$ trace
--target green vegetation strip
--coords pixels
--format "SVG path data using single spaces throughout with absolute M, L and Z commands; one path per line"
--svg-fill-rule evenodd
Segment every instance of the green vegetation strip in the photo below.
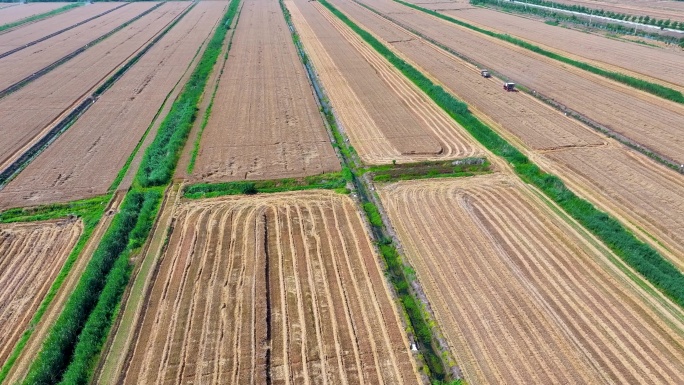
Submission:
M 55 297 L 59 289 L 69 273 L 79 255 L 85 246 L 101 218 L 110 196 L 103 196 L 65 204 L 57 204 L 28 209 L 11 209 L 0 214 L 0 223 L 29 222 L 64 218 L 72 215 L 82 219 L 84 226 L 83 231 L 77 242 L 51 286 L 13 350 L 0 370 L 0 384 L 4 381 L 13 365 L 16 361 L 45 312 Z
M 394 182 L 404 180 L 426 179 L 429 178 L 451 178 L 472 176 L 490 172 L 490 164 L 485 158 L 468 158 L 464 159 L 442 161 L 410 163 L 406 164 L 373 166 L 364 170 L 372 173 L 374 182 Z
M 50 330 L 36 359 L 32 364 L 23 384 L 53 384 L 61 382 L 72 384 L 88 383 L 95 358 L 106 338 L 107 331 L 130 272 L 128 256 L 144 242 L 155 218 L 162 192 L 157 189 L 146 191 L 135 191 L 127 195 L 120 210 L 102 239 L 59 317 Z
M 601 9 L 591 8 L 575 4 L 566 4 L 543 0 L 518 0 L 526 4 L 513 4 L 524 6 L 530 4 L 585 14 L 587 16 L 599 16 L 624 21 L 629 21 L 654 26 L 654 27 L 674 29 L 684 31 L 684 22 L 679 22 L 670 20 L 658 19 L 647 16 L 640 16 L 628 14 L 618 13 Z M 496 4 L 499 0 L 470 0 L 470 3 L 476 5 L 482 3 Z
M 173 104 L 169 113 L 163 121 L 153 142 L 146 150 L 136 177 L 136 183 L 143 187 L 160 186 L 170 182 L 181 152 L 197 115 L 198 105 L 213 67 L 221 52 L 223 43 L 232 20 L 236 14 L 239 6 L 239 0 L 233 0 L 217 28 L 204 53 L 177 100 Z
M 32 364 L 23 384 L 86 384 L 91 381 L 96 363 L 114 320 L 118 313 L 121 299 L 129 280 L 132 268 L 128 258 L 137 252 L 145 242 L 156 219 L 164 192 L 164 187 L 142 188 L 136 185 L 126 196 L 120 210 L 102 239 L 58 319 L 50 330 L 36 359 Z M 175 133 L 180 126 L 175 123 L 187 118 L 186 110 L 191 109 L 190 120 L 194 119 L 198 97 L 201 93 L 221 47 L 225 33 L 239 1 L 234 0 L 208 45 L 197 67 L 164 121 L 152 145 L 158 151 L 160 141 L 164 150 L 174 149 L 176 156 L 163 160 L 173 162 L 168 169 L 172 173 L 181 146 Z M 150 170 L 141 166 L 136 176 L 150 177 Z M 153 185 L 160 186 L 170 182 L 170 174 L 165 180 L 157 179 Z M 150 166 L 150 154 L 159 154 L 148 149 L 144 166 Z M 22 217 L 22 213 L 14 212 L 7 218 L 18 219 Z
M 472 30 L 510 43 L 550 58 L 607 78 L 663 98 L 665 99 L 684 104 L 684 96 L 681 92 L 665 86 L 640 79 L 620 73 L 605 70 L 586 63 L 571 59 L 509 35 L 497 33 L 469 24 L 438 12 L 431 10 L 400 0 L 392 0 L 398 3 Z
M 534 7 L 527 7 L 526 4 L 507 2 L 509 1 L 502 2 L 499 0 L 470 0 L 470 3 L 477 6 L 488 6 L 493 9 L 520 14 L 531 14 L 551 19 L 544 21 L 547 25 L 558 26 L 561 21 L 574 24 L 590 26 L 591 27 L 621 34 L 646 37 L 650 39 L 676 44 L 684 49 L 684 37 L 678 37 L 647 30 L 646 28 L 639 29 L 632 25 L 619 23 L 601 19 L 594 19 L 587 15 L 588 18 L 562 12 L 551 9 Z M 658 47 L 658 46 L 637 40 L 632 42 L 642 44 Z M 633 16 L 632 21 L 639 22 L 637 16 Z M 621 37 L 618 35 L 608 34 L 608 37 Z M 681 25 L 684 29 L 684 23 L 679 24 L 675 22 L 675 25 Z
M 84 2 L 69 4 L 51 11 L 44 13 L 36 15 L 31 16 L 18 21 L 2 25 L 0 25 L 0 32 L 23 25 L 28 23 L 33 22 L 47 18 L 67 11 L 74 8 L 81 6 L 85 4 Z
M 256 181 L 241 181 L 222 183 L 216 183 L 212 184 L 204 183 L 186 186 L 183 191 L 184 198 L 197 199 L 209 198 L 226 195 L 238 195 L 242 194 L 251 195 L 259 193 L 270 193 L 305 190 L 316 189 L 326 189 L 335 190 L 342 193 L 348 193 L 346 186 L 347 181 L 341 172 L 337 172 L 299 178 L 292 178 L 272 180 Z
M 352 29 L 420 88 L 482 144 L 495 154 L 504 158 L 512 165 L 515 171 L 524 181 L 537 187 L 571 216 L 601 240 L 617 255 L 676 303 L 684 308 L 684 275 L 671 263 L 650 246 L 639 240 L 616 219 L 601 211 L 585 200 L 578 197 L 556 176 L 542 171 L 523 154 L 500 136 L 496 132 L 476 118 L 468 109 L 466 104 L 458 100 L 439 86 L 433 83 L 419 71 L 398 57 L 372 35 L 355 24 L 341 12 L 324 0 L 318 0 Z
M 433 330 L 429 321 L 430 317 L 422 308 L 420 301 L 415 298 L 410 285 L 416 276 L 403 264 L 403 260 L 393 244 L 377 207 L 373 202 L 371 194 L 368 187 L 360 176 L 366 170 L 358 168 L 358 155 L 351 145 L 346 141 L 337 124 L 328 100 L 318 83 L 315 73 L 302 47 L 300 39 L 292 23 L 289 12 L 281 0 L 280 5 L 287 23 L 290 28 L 294 43 L 302 61 L 310 77 L 316 94 L 321 104 L 321 108 L 331 133 L 334 147 L 342 158 L 342 177 L 356 186 L 356 191 L 371 226 L 371 234 L 387 266 L 386 273 L 403 307 L 408 323 L 408 328 L 414 333 L 422 357 L 425 363 L 423 368 L 433 384 L 449 384 L 454 385 L 463 383 L 458 379 L 448 382 L 444 382 L 449 376 L 446 372 L 444 363 L 437 352 L 440 350 L 433 337 Z

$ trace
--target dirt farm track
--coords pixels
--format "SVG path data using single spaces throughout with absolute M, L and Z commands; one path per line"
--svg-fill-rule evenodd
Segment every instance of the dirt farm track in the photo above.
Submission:
M 222 0 L 43 2 L 0 2 L 0 385 L 178 385 L 182 384 L 295 385 L 684 384 L 684 34 L 680 43 L 669 30 L 659 37 L 558 21 L 472 0 Z M 550 0 L 671 21 L 668 28 L 684 27 L 684 0 Z

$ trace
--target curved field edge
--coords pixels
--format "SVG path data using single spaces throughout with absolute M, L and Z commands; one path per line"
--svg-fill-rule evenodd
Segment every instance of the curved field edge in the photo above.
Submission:
M 417 293 L 420 287 L 411 268 L 405 264 L 381 216 L 368 179 L 363 177 L 363 173 L 367 171 L 361 164 L 357 153 L 341 130 L 324 90 L 320 84 L 315 71 L 305 51 L 287 8 L 282 0 L 279 2 L 287 24 L 290 28 L 292 38 L 302 63 L 305 67 L 313 87 L 331 137 L 333 146 L 342 162 L 342 174 L 354 188 L 366 221 L 370 229 L 369 233 L 374 242 L 378 252 L 382 256 L 384 272 L 390 282 L 393 294 L 401 306 L 400 311 L 408 334 L 413 336 L 419 342 L 417 356 L 422 364 L 422 369 L 432 384 L 443 384 L 458 385 L 464 383 L 454 364 L 447 349 L 437 330 L 434 318 Z
M 108 195 L 65 204 L 44 206 L 32 209 L 13 209 L 0 213 L 0 223 L 34 222 L 67 217 L 73 215 L 79 217 L 83 222 L 84 226 L 83 231 L 78 240 L 39 306 L 17 343 L 0 370 L 0 384 L 4 381 L 25 347 L 35 328 L 54 299 L 74 264 L 83 250 L 104 212 L 104 205 L 111 197 Z
M 139 250 L 145 242 L 158 214 L 164 187 L 146 188 L 135 186 L 125 197 L 120 211 L 107 231 L 82 277 L 59 318 L 53 326 L 23 383 L 55 383 L 84 384 L 89 382 L 93 374 L 98 357 L 114 320 L 119 311 L 120 300 L 128 284 L 132 268 L 128 257 Z M 162 157 L 171 174 L 188 132 L 179 140 L 177 133 L 178 123 L 192 123 L 194 112 L 207 80 L 219 53 L 238 0 L 234 0 L 213 35 L 197 66 L 157 132 L 155 139 L 147 150 L 137 176 L 148 176 L 150 156 L 154 149 L 158 150 L 161 142 L 165 152 L 171 145 L 175 151 Z M 169 178 L 162 181 L 156 180 L 158 186 L 168 183 Z
M 676 267 L 653 248 L 638 239 L 615 218 L 599 210 L 592 204 L 574 194 L 557 176 L 544 172 L 528 158 L 489 127 L 476 118 L 468 109 L 467 105 L 434 83 L 418 70 L 397 56 L 375 37 L 351 21 L 348 17 L 325 0 L 318 1 L 344 22 L 423 90 L 441 107 L 489 150 L 508 161 L 517 175 L 524 181 L 537 187 L 548 197 L 608 246 L 611 250 L 678 305 L 684 307 L 684 276 Z
M 466 28 L 501 40 L 558 61 L 623 84 L 673 102 L 684 104 L 684 96 L 681 92 L 665 86 L 630 76 L 617 72 L 605 70 L 587 63 L 569 58 L 564 56 L 544 49 L 538 46 L 506 34 L 502 34 L 478 27 L 435 11 L 413 4 L 400 0 L 391 0 L 403 5 Z
M 36 15 L 30 16 L 26 18 L 19 20 L 15 22 L 5 24 L 0 26 L 0 32 L 6 31 L 6 30 L 18 27 L 28 23 L 35 22 L 67 11 L 85 4 L 84 2 L 69 4 L 51 11 Z
M 226 13 L 221 20 L 212 38 L 209 42 L 200 61 L 179 96 L 173 104 L 168 114 L 161 124 L 153 142 L 146 150 L 135 178 L 135 185 L 143 187 L 161 186 L 170 182 L 177 163 L 190 131 L 197 116 L 198 105 L 204 92 L 209 77 L 222 50 L 222 46 L 231 23 L 237 12 L 240 2 L 239 0 L 232 0 Z

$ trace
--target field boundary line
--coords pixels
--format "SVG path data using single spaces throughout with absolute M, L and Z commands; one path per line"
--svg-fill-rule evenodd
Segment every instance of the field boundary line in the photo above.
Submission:
M 650 94 L 660 98 L 680 104 L 684 104 L 684 95 L 680 91 L 641 79 L 638 79 L 622 73 L 606 70 L 581 61 L 571 59 L 562 55 L 546 50 L 540 47 L 509 35 L 501 34 L 482 28 L 480 28 L 447 15 L 413 4 L 400 0 L 391 0 L 410 8 L 423 12 L 432 16 L 474 31 L 522 48 L 535 53 L 569 65 L 630 87 Z
M 299 55 L 314 89 L 316 98 L 321 106 L 321 112 L 325 117 L 326 127 L 332 139 L 332 143 L 342 163 L 344 173 L 347 177 L 350 185 L 354 187 L 353 199 L 369 235 L 374 242 L 376 251 L 381 258 L 380 263 L 391 288 L 390 292 L 406 329 L 407 337 L 411 343 L 420 342 L 416 345 L 420 352 L 412 357 L 423 365 L 425 382 L 429 379 L 441 381 L 448 377 L 459 383 L 461 376 L 459 369 L 451 365 L 453 360 L 443 339 L 436 328 L 435 318 L 429 306 L 422 302 L 422 289 L 417 281 L 408 279 L 404 273 L 405 264 L 394 245 L 396 241 L 386 232 L 391 226 L 383 224 L 383 218 L 378 218 L 377 210 L 378 199 L 369 179 L 359 174 L 361 161 L 353 148 L 348 143 L 337 118 L 330 104 L 313 66 L 307 55 L 285 4 L 280 0 L 281 7 Z M 418 331 L 427 332 L 427 339 L 420 340 Z M 433 340 L 439 342 L 437 349 Z M 369 212 L 368 207 L 373 208 Z
M 96 45 L 116 33 L 148 14 L 159 8 L 163 3 L 160 2 L 156 5 L 147 10 L 146 10 L 121 24 L 112 30 L 92 40 L 80 47 L 30 75 L 12 84 L 0 91 L 0 99 L 1 99 L 19 90 L 33 81 L 38 79 L 87 50 L 92 46 Z
M 2 165 L 3 169 L 0 173 L 0 191 L 4 187 L 60 136 L 76 122 L 99 98 L 105 92 L 109 89 L 160 40 L 197 4 L 193 3 L 174 19 L 170 21 L 164 29 L 154 37 L 150 39 L 147 45 L 133 53 L 124 65 L 111 71 L 112 75 L 104 81 L 95 86 L 95 91 L 80 102 L 76 102 L 71 106 L 72 110 L 61 119 L 59 117 L 44 129 L 42 133 L 38 135 L 13 155 L 14 159 L 10 159 Z
M 18 21 L 5 24 L 0 26 L 0 33 L 8 32 L 22 26 L 45 19 L 67 11 L 77 7 L 83 6 L 85 3 L 78 2 L 80 3 L 69 4 L 51 11 L 27 17 Z
M 82 21 L 63 29 L 37 39 L 24 45 L 5 52 L 0 54 L 0 59 L 1 59 L 29 47 L 68 31 L 79 26 L 87 23 L 98 18 L 107 14 L 115 11 L 131 3 L 125 3 L 117 7 L 94 16 Z M 4 31 L 1 35 L 10 31 Z
M 589 202 L 576 195 L 557 176 L 543 171 L 526 156 L 469 111 L 467 105 L 434 83 L 421 72 L 398 56 L 389 48 L 371 34 L 354 23 L 346 15 L 324 0 L 318 0 L 359 34 L 373 47 L 386 57 L 408 77 L 418 84 L 443 108 L 466 129 L 472 133 L 479 141 L 494 153 L 509 162 L 517 175 L 526 183 L 534 185 L 562 207 L 570 215 L 583 225 L 606 244 L 614 253 L 637 270 L 645 278 L 656 286 L 679 306 L 684 306 L 684 275 L 674 265 L 651 246 L 638 238 L 614 217 L 598 209 Z

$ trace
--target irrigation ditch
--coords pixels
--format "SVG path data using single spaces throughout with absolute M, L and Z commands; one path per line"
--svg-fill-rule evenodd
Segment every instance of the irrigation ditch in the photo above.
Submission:
M 32 144 L 21 154 L 4 168 L 0 173 L 0 190 L 5 186 L 26 167 L 52 143 L 78 120 L 93 104 L 97 102 L 98 98 L 109 89 L 136 63 L 158 42 L 196 5 L 194 3 L 189 7 L 142 49 L 130 59 L 92 93 L 75 106 L 65 117 L 60 120 L 40 138 Z M 148 11 L 149 12 L 164 4 L 160 3 Z
M 417 346 L 419 359 L 423 364 L 423 371 L 430 383 L 442 383 L 447 380 L 454 384 L 462 383 L 462 375 L 459 368 L 454 364 L 445 340 L 435 325 L 434 316 L 421 286 L 417 281 L 409 277 L 406 273 L 413 270 L 405 261 L 400 252 L 401 246 L 382 207 L 380 200 L 375 191 L 372 178 L 367 174 L 355 150 L 351 146 L 330 104 L 314 68 L 305 51 L 289 13 L 282 0 L 280 0 L 281 9 L 290 30 L 296 49 L 313 88 L 334 147 L 342 163 L 343 171 L 360 211 L 366 213 L 364 217 L 371 237 L 375 244 L 379 255 L 383 258 L 385 273 L 390 282 L 394 295 L 401 307 L 409 330 L 408 337 Z

